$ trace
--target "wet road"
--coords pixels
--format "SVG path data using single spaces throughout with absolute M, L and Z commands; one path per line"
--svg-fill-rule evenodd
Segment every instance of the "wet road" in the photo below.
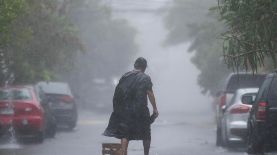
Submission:
M 222 148 L 217 148 L 215 145 L 215 129 L 211 117 L 209 117 L 180 113 L 174 113 L 165 114 L 164 112 L 152 127 L 152 142 L 151 155 L 235 155 L 245 155 L 242 149 L 232 150 L 226 150 Z M 28 143 L 16 145 L 1 145 L 0 154 L 3 155 L 74 155 L 101 155 L 101 143 L 106 142 L 119 142 L 118 140 L 102 136 L 101 134 L 106 126 L 108 118 L 108 115 L 97 115 L 90 112 L 81 112 L 78 127 L 73 131 L 60 130 L 54 139 L 46 139 L 43 144 Z M 142 155 L 142 144 L 139 140 L 130 142 L 129 155 Z

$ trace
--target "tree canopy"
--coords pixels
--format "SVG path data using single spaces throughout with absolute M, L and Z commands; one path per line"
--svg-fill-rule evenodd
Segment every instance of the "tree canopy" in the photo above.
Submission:
M 224 58 L 222 52 L 222 46 L 223 42 L 220 38 L 221 33 L 225 32 L 225 26 L 222 22 L 218 20 L 219 16 L 215 10 L 210 8 L 217 5 L 216 0 L 202 0 L 198 1 L 192 0 L 175 0 L 173 5 L 165 19 L 165 24 L 169 32 L 166 42 L 165 41 L 166 45 L 173 45 L 182 43 L 187 42 L 191 43 L 189 51 L 194 53 L 194 56 L 192 58 L 192 63 L 200 70 L 200 74 L 198 77 L 198 83 L 202 88 L 202 93 L 209 93 L 212 95 L 216 94 L 219 89 L 221 89 L 221 85 L 224 81 L 227 76 L 230 72 L 224 62 Z
M 277 30 L 276 26 L 277 22 L 277 1 L 269 0 L 254 0 L 256 1 L 248 0 L 219 0 L 219 12 L 221 16 L 221 20 L 227 25 L 227 29 L 222 35 L 224 41 L 223 52 L 227 64 L 231 67 L 250 69 L 257 71 L 259 67 L 264 67 L 265 64 L 271 68 L 276 68 Z
M 39 80 L 49 80 L 55 78 L 55 74 L 62 70 L 64 71 L 68 70 L 72 62 L 74 56 L 78 51 L 82 50 L 82 45 L 79 39 L 76 28 L 74 26 L 70 21 L 67 14 L 61 13 L 62 5 L 67 1 L 50 0 L 52 1 L 36 0 L 17 0 L 13 1 L 7 0 L 1 0 L 0 28 L 0 47 L 2 68 L 6 68 L 2 74 L 2 84 L 10 75 L 14 75 L 14 79 L 16 83 L 32 83 Z
M 127 20 L 117 19 L 113 19 L 111 8 L 102 4 L 100 0 L 52 0 L 48 1 L 42 0 L 0 0 L 0 53 L 2 71 L 1 80 L 2 84 L 12 73 L 16 83 L 32 83 L 39 80 L 64 79 L 71 78 L 67 76 L 75 76 L 76 70 L 84 77 L 103 77 L 118 76 L 129 64 L 135 54 L 137 48 L 135 42 L 135 29 L 128 25 Z
M 67 74 L 62 74 L 60 78 L 69 82 L 74 90 L 80 97 L 85 106 L 89 107 L 93 106 L 94 108 L 98 105 L 104 107 L 109 104 L 112 98 L 112 93 L 114 89 L 113 80 L 120 77 L 126 70 L 132 62 L 137 51 L 137 46 L 135 40 L 136 34 L 136 30 L 128 24 L 126 20 L 117 18 L 113 18 L 112 10 L 113 9 L 103 4 L 101 0 L 95 0 L 83 1 L 79 0 L 78 3 L 71 3 L 67 10 L 70 15 L 70 18 L 73 24 L 79 29 L 80 39 L 83 44 L 84 52 L 78 54 L 74 59 L 75 64 L 71 71 Z

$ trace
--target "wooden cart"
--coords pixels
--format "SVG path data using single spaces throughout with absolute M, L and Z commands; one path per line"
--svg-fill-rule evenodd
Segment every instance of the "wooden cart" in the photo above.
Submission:
M 102 146 L 102 155 L 123 155 L 123 153 L 122 149 L 121 144 L 115 143 L 103 143 Z

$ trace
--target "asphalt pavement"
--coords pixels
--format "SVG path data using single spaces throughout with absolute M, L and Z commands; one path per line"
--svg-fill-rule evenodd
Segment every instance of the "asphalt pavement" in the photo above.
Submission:
M 243 148 L 231 149 L 227 150 L 223 148 L 219 148 L 215 146 L 215 126 L 210 116 L 195 116 L 182 113 L 170 113 L 166 114 L 161 113 L 160 117 L 152 126 L 152 140 L 151 155 L 246 155 Z M 101 144 L 107 142 L 119 142 L 119 140 L 107 137 L 101 135 L 107 124 L 109 115 L 103 114 L 96 114 L 92 112 L 84 111 L 80 111 L 80 117 L 77 128 L 72 131 L 67 130 L 64 128 L 60 128 L 55 138 L 51 139 L 46 139 L 41 145 L 33 142 L 26 142 L 18 144 L 0 144 L 0 154 L 3 155 L 101 155 Z M 142 141 L 131 141 L 129 148 L 129 155 L 143 155 Z

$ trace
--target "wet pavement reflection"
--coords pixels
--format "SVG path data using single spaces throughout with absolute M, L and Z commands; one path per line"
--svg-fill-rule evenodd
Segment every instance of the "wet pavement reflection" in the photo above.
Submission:
M 163 114 L 152 127 L 152 140 L 151 155 L 234 155 L 232 154 L 241 155 L 245 155 L 244 148 L 229 149 L 219 148 L 215 146 L 215 125 L 210 117 L 194 117 L 193 115 L 187 116 L 183 113 L 175 113 L 174 115 L 170 114 Z M 0 155 L 61 155 L 65 154 L 70 155 L 101 155 L 101 144 L 104 142 L 119 142 L 119 140 L 111 138 L 105 137 L 101 135 L 107 123 L 109 115 L 96 114 L 86 111 L 82 111 L 78 125 L 76 129 L 72 131 L 61 129 L 59 131 L 54 139 L 46 139 L 43 144 L 39 144 L 32 142 L 25 142 L 18 144 L 2 144 L 0 147 Z M 131 141 L 129 148 L 129 155 L 142 155 L 143 151 L 142 142 L 138 141 Z

